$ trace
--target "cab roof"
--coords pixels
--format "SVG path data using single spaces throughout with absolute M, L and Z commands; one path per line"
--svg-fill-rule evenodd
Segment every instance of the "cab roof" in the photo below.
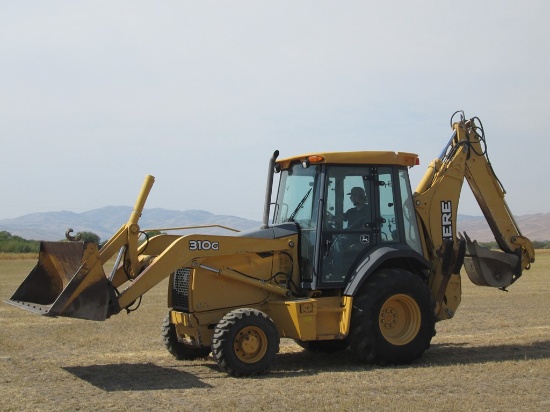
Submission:
M 380 151 L 359 151 L 357 152 L 324 152 L 312 153 L 278 159 L 277 162 L 283 170 L 288 168 L 291 163 L 308 161 L 311 164 L 346 164 L 361 165 L 363 164 L 413 166 L 419 164 L 419 159 L 417 154 L 404 152 Z

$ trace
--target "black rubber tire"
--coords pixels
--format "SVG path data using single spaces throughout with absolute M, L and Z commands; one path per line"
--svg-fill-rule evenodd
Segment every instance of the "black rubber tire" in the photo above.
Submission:
M 176 332 L 175 325 L 170 323 L 170 318 L 168 313 L 163 320 L 161 331 L 161 336 L 164 344 L 169 353 L 179 360 L 191 360 L 208 357 L 211 351 L 210 347 L 194 347 L 178 341 Z
M 435 303 L 430 291 L 427 286 L 421 278 L 407 271 L 400 269 L 382 269 L 370 276 L 354 298 L 349 337 L 352 350 L 361 361 L 382 365 L 391 364 L 407 364 L 421 357 L 430 346 L 431 340 L 435 333 Z M 401 334 L 392 336 L 394 326 L 396 331 L 403 330 Z
M 213 356 L 221 370 L 235 377 L 256 375 L 266 373 L 272 366 L 276 356 L 279 351 L 280 337 L 274 322 L 264 313 L 258 310 L 249 308 L 242 308 L 231 311 L 222 318 L 215 328 L 211 347 Z
M 335 340 L 304 341 L 296 340 L 295 341 L 298 345 L 307 351 L 315 353 L 333 353 L 342 351 L 347 349 L 350 345 L 348 339 L 337 339 Z

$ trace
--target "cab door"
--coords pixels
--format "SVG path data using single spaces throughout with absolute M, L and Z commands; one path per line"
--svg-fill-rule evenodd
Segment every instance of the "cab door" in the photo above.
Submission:
M 377 225 L 376 216 L 378 208 L 374 183 L 376 169 L 368 166 L 331 166 L 327 168 L 323 206 L 324 210 L 322 220 L 319 268 L 319 288 L 332 288 L 345 284 L 350 272 L 358 258 L 368 252 L 377 242 Z M 357 197 L 358 193 L 362 193 L 364 197 Z

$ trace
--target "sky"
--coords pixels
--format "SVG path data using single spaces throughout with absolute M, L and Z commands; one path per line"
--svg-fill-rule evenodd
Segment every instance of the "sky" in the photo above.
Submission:
M 438 156 L 451 134 L 449 119 L 456 110 L 464 110 L 467 118 L 478 116 L 484 124 L 491 164 L 507 191 L 506 200 L 514 215 L 550 212 L 550 191 L 546 182 L 548 154 L 548 113 L 550 106 L 550 29 L 547 24 L 550 2 L 544 1 L 299 1 L 8 1 L 0 1 L 0 220 L 33 213 L 67 210 L 79 213 L 110 205 L 133 205 L 146 174 L 157 178 L 145 207 L 186 211 L 194 209 L 258 220 L 262 218 L 268 162 L 275 149 L 284 157 L 318 151 L 390 150 L 419 153 L 421 164 L 410 171 L 413 190 L 431 160 Z M 482 215 L 465 184 L 458 213 Z

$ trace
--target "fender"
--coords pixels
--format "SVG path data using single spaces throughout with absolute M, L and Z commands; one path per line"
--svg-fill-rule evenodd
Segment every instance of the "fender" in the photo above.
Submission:
M 394 260 L 393 266 L 400 267 L 407 269 L 414 273 L 418 273 L 430 269 L 431 266 L 429 261 L 409 246 L 405 244 L 397 244 L 395 245 L 385 245 L 376 247 L 363 259 L 359 262 L 351 277 L 345 290 L 343 295 L 350 296 L 354 296 L 368 277 L 380 267 L 384 265 L 388 262 Z

